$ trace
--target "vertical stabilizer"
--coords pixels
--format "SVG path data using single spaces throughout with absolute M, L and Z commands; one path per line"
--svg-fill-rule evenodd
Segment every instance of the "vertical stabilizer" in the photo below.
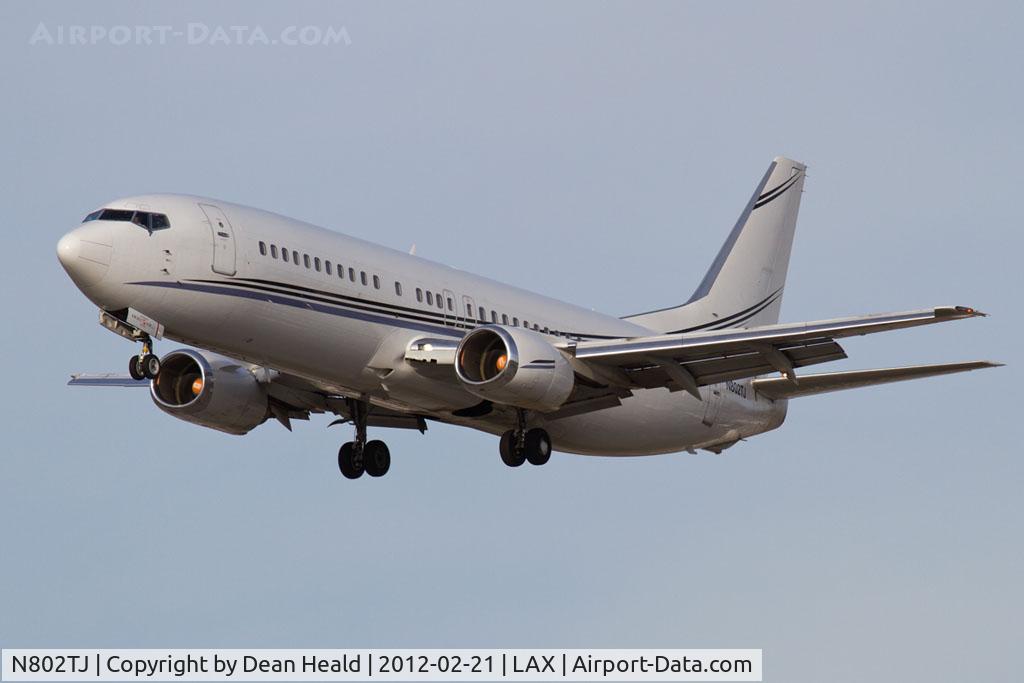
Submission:
M 697 289 L 686 303 L 672 308 L 629 316 L 627 320 L 663 333 L 765 325 L 778 322 L 805 174 L 806 165 L 778 156 L 771 164 Z

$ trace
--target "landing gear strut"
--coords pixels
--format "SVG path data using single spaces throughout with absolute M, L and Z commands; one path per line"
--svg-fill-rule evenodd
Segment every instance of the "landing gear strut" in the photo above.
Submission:
M 160 370 L 160 359 L 152 352 L 153 346 L 151 337 L 145 336 L 142 341 L 142 348 L 141 353 L 136 356 L 131 357 L 129 363 L 129 373 L 132 378 L 136 380 L 150 379 L 151 380 L 156 378 Z
M 368 405 L 365 401 L 349 400 L 349 406 L 352 420 L 356 428 L 355 440 L 342 444 L 338 454 L 338 465 L 342 475 L 349 479 L 357 479 L 365 472 L 373 477 L 380 477 L 387 473 L 390 467 L 390 451 L 382 440 L 367 440 L 367 421 Z
M 515 429 L 506 431 L 501 437 L 499 444 L 499 451 L 503 462 L 510 467 L 518 467 L 527 461 L 534 465 L 539 466 L 548 462 L 552 451 L 551 439 L 546 430 L 539 428 L 526 429 L 526 411 L 520 409 L 517 413 L 517 424 Z

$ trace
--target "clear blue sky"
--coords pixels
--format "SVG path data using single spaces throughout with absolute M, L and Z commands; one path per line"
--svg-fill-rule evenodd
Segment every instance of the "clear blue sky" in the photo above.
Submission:
M 1019 5 L 879 3 L 846 8 L 772 3 L 607 4 L 73 3 L 4 3 L 0 9 L 2 276 L 3 446 L 0 466 L 0 646 L 229 646 L 764 647 L 766 681 L 1008 680 L 1018 676 L 1024 577 L 1020 421 L 1022 97 Z M 982 358 L 1009 362 L 1008 368 L 793 402 L 785 427 L 716 455 L 678 455 L 620 461 L 557 454 L 546 468 L 506 469 L 490 436 L 433 425 L 427 435 L 387 434 L 395 461 L 387 479 L 341 480 L 333 460 L 344 434 L 320 418 L 289 433 L 270 423 L 242 439 L 204 430 L 161 414 L 142 392 L 66 388 L 70 371 L 122 370 L 133 347 L 98 326 L 95 311 L 58 267 L 54 243 L 90 209 L 112 198 L 147 191 L 193 192 L 263 207 L 451 264 L 618 315 L 668 305 L 688 297 L 772 157 L 783 153 L 810 164 L 782 318 L 792 321 L 953 303 L 977 306 L 993 317 L 847 342 L 848 368 Z M 351 43 L 328 47 L 143 45 L 29 46 L 39 24 L 260 26 L 271 35 L 290 25 L 345 26 Z

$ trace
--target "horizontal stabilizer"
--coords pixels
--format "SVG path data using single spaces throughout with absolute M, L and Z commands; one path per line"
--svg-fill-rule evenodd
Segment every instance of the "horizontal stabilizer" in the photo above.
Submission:
M 68 383 L 69 386 L 103 386 L 126 387 L 149 387 L 151 380 L 136 380 L 127 375 L 123 375 L 112 373 L 79 373 L 71 375 L 71 379 Z
M 796 383 L 786 377 L 753 379 L 751 384 L 759 394 L 771 399 L 787 399 L 836 391 L 974 370 L 1001 366 L 1003 364 L 984 361 L 927 365 L 805 375 L 801 375 Z

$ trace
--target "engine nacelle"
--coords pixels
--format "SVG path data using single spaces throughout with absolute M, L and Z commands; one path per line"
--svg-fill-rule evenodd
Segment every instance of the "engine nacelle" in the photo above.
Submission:
M 460 343 L 456 352 L 455 372 L 465 388 L 476 396 L 496 402 L 546 412 L 552 411 L 562 406 L 574 388 L 574 372 L 566 356 L 543 335 L 527 329 L 492 325 L 483 325 L 469 332 Z
M 170 352 L 161 359 L 161 367 L 158 377 L 150 382 L 151 396 L 155 404 L 163 411 L 182 420 L 235 435 L 244 435 L 267 419 L 269 403 L 266 390 L 248 368 L 231 359 L 186 349 Z

